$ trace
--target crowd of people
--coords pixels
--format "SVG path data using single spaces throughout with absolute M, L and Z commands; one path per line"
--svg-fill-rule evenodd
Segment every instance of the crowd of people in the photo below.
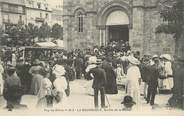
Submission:
M 105 94 L 118 94 L 118 86 L 124 86 L 126 94 L 121 103 L 124 104 L 124 110 L 131 110 L 133 105 L 135 109 L 139 109 L 141 106 L 141 95 L 143 95 L 146 101 L 151 105 L 155 105 L 155 97 L 157 93 L 158 88 L 165 88 L 172 91 L 173 84 L 172 59 L 168 54 L 159 56 L 157 55 L 152 56 L 150 55 L 144 55 L 142 59 L 140 57 L 140 52 L 132 52 L 128 44 L 117 48 L 117 43 L 112 43 L 105 47 L 94 47 L 93 49 L 81 50 L 77 50 L 67 53 L 63 53 L 53 60 L 47 61 L 40 61 L 43 59 L 34 59 L 33 64 L 20 62 L 15 65 L 13 60 L 9 62 L 5 67 L 1 61 L 0 70 L 0 93 L 7 101 L 7 107 L 10 111 L 14 108 L 26 108 L 26 105 L 20 104 L 21 96 L 27 94 L 36 95 L 38 98 L 37 107 L 41 108 L 48 107 L 52 107 L 61 108 L 67 104 L 67 98 L 73 93 L 70 93 L 70 82 L 79 79 L 84 79 L 91 82 L 88 87 L 92 89 L 91 93 L 94 97 L 94 104 L 95 108 L 99 108 L 98 95 L 100 91 L 101 98 L 101 108 L 106 108 L 108 103 L 105 103 Z M 144 90 L 142 93 L 140 85 L 144 84 Z

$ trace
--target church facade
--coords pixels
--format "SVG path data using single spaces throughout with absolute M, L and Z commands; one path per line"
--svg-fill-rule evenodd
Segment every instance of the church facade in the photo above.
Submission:
M 141 55 L 148 54 L 161 54 L 165 53 L 174 54 L 175 48 L 174 40 L 172 35 L 161 34 L 155 33 L 157 26 L 163 23 L 159 13 L 161 4 L 164 4 L 164 0 L 63 0 L 63 15 L 64 43 L 66 50 L 91 48 L 94 46 L 106 46 L 109 42 L 122 40 L 123 41 L 128 41 L 133 51 L 140 51 Z

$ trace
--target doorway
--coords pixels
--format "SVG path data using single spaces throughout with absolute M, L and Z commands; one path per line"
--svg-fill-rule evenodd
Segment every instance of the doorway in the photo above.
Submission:
M 107 41 L 112 42 L 114 41 L 117 42 L 123 41 L 124 42 L 129 41 L 129 30 L 128 25 L 110 25 L 112 26 L 108 26 L 108 30 L 109 36 L 108 34 L 109 39 L 108 37 L 109 40 Z

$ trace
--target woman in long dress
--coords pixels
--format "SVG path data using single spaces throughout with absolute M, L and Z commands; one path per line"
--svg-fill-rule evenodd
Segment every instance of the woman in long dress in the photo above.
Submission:
M 47 75 L 48 73 L 44 70 L 43 69 L 43 74 L 44 78 L 42 79 L 40 89 L 38 93 L 38 98 L 37 107 L 43 108 L 48 107 L 52 107 L 53 103 L 52 105 L 53 98 L 51 94 L 52 88 L 52 84 L 50 80 L 49 80 Z
M 41 85 L 41 80 L 42 82 L 43 77 L 40 73 L 40 72 L 42 69 L 38 70 L 33 70 L 32 75 L 33 76 L 32 79 L 30 91 L 30 94 L 34 95 L 38 95 L 38 93 L 40 89 Z
M 139 69 L 137 65 L 140 63 L 135 57 L 131 56 L 128 59 L 129 63 L 129 67 L 127 71 L 127 85 L 126 90 L 127 88 L 127 94 L 133 98 L 133 99 L 136 103 L 136 108 L 134 109 L 139 109 L 140 107 L 140 85 L 139 81 L 141 78 L 140 70 Z
M 160 84 L 159 82 L 160 85 L 159 85 L 161 89 L 168 90 L 172 90 L 173 86 L 174 86 L 173 79 L 173 73 L 171 60 L 171 56 L 167 54 L 159 56 L 161 57 L 161 63 L 160 63 L 162 67 L 162 69 L 164 73 L 165 79 L 161 79 L 159 80 Z
M 96 63 L 95 65 L 97 59 L 96 56 L 91 56 L 90 58 L 89 56 L 88 64 L 89 64 L 86 69 L 85 72 L 88 73 L 91 69 L 96 67 Z M 86 78 L 90 81 L 87 81 L 86 86 L 85 84 L 86 91 L 88 95 L 94 95 L 94 91 L 92 87 L 93 79 L 88 79 L 88 77 Z
M 105 90 L 107 94 L 117 94 L 118 92 L 116 80 L 116 75 L 114 69 L 112 65 L 112 61 L 111 63 L 110 59 L 106 59 L 109 61 L 104 61 L 102 64 L 102 68 L 105 70 L 106 74 L 106 78 L 107 84 L 106 82 Z
M 163 86 L 164 86 L 166 90 L 171 90 L 172 89 L 174 85 L 173 80 L 173 73 L 171 61 L 168 60 L 170 59 L 165 59 L 165 63 L 164 67 L 166 74 L 166 79 L 163 80 Z
M 67 105 L 67 99 L 65 91 L 67 88 L 67 82 L 65 76 L 64 76 L 66 71 L 65 70 L 63 66 L 61 65 L 56 64 L 53 68 L 53 73 L 56 77 L 56 78 L 53 83 L 54 90 L 55 92 L 53 93 L 55 97 L 54 107 L 57 108 L 62 108 L 62 107 Z
M 11 107 L 17 104 L 18 103 L 14 101 L 14 98 L 11 98 L 17 93 L 12 94 L 12 89 L 13 87 L 20 88 L 21 88 L 21 83 L 20 79 L 17 75 L 15 69 L 16 71 L 15 67 L 12 66 L 8 68 L 7 71 L 7 75 L 5 76 L 7 76 L 4 83 L 4 90 L 3 95 L 4 97 L 7 101 L 7 108 L 13 108 Z

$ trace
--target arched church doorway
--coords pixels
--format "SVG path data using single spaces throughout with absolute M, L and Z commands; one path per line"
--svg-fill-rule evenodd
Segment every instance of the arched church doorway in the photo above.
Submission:
M 115 41 L 118 42 L 122 41 L 125 42 L 129 40 L 129 18 L 126 13 L 120 10 L 116 10 L 118 11 L 114 11 L 109 14 L 106 21 L 106 27 L 107 37 L 107 41 L 108 43 L 111 42 Z

